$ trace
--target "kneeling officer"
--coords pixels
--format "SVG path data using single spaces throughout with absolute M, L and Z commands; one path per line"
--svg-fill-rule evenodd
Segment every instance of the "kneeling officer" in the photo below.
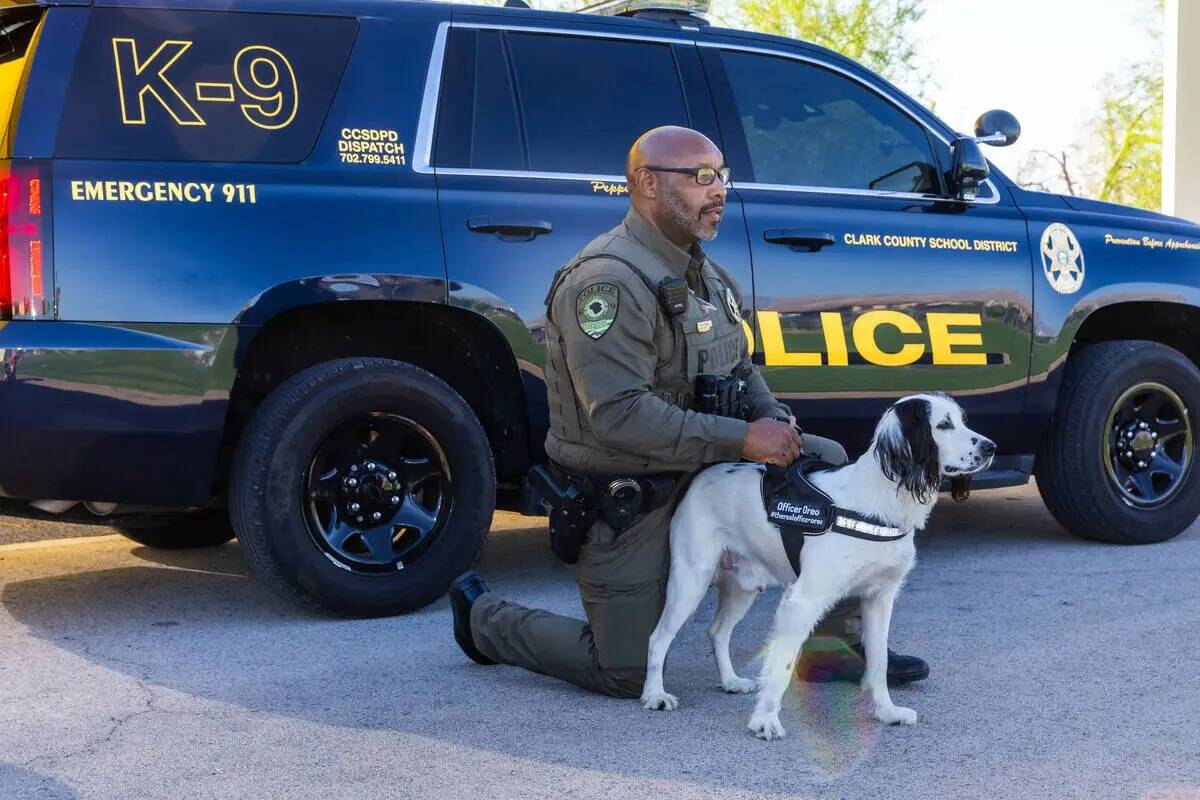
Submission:
M 540 471 L 543 493 L 555 507 L 551 521 L 554 552 L 573 565 L 588 623 L 511 603 L 486 590 L 478 573 L 468 572 L 455 581 L 450 593 L 457 641 L 467 655 L 480 664 L 506 663 L 563 679 L 591 691 L 621 697 L 640 697 L 645 673 L 648 639 L 663 609 L 669 565 L 668 531 L 671 514 L 691 478 L 706 464 L 743 459 L 786 466 L 804 451 L 839 464 L 847 458 L 839 444 L 811 435 L 802 440 L 787 406 L 775 400 L 747 354 L 739 290 L 729 275 L 702 252 L 698 241 L 714 239 L 723 213 L 729 174 L 719 149 L 703 135 L 687 128 L 660 127 L 643 134 L 632 146 L 625 166 L 632 207 L 621 224 L 592 242 L 557 273 L 547 296 L 546 343 L 550 428 L 545 446 L 552 463 Z M 849 604 L 842 605 L 823 624 L 823 633 L 854 640 Z M 924 677 L 924 663 L 915 658 L 901 663 L 912 679 Z M 843 671 L 849 679 L 862 675 L 858 658 Z M 843 677 L 836 668 L 824 678 Z

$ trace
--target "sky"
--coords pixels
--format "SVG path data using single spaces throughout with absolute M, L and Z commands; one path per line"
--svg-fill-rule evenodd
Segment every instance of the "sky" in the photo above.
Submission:
M 935 100 L 937 115 L 961 132 L 971 133 L 977 116 L 990 108 L 1003 108 L 1016 115 L 1022 126 L 1022 138 L 1015 144 L 1005 148 L 984 147 L 986 156 L 1013 179 L 1022 156 L 1032 149 L 1062 150 L 1079 140 L 1079 129 L 1097 109 L 1100 82 L 1106 73 L 1117 71 L 1124 65 L 1148 58 L 1156 45 L 1145 29 L 1161 23 L 1142 0 L 926 0 L 926 15 L 912 27 L 920 55 L 929 66 L 932 82 L 925 95 Z

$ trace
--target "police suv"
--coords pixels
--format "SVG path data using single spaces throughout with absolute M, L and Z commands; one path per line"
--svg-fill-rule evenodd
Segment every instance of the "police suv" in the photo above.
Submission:
M 272 586 L 341 614 L 387 614 L 428 605 L 477 557 L 496 506 L 522 508 L 525 473 L 542 459 L 547 416 L 543 298 L 555 269 L 625 213 L 624 153 L 640 132 L 665 123 L 698 128 L 721 146 L 734 175 L 720 235 L 707 249 L 743 286 L 745 330 L 770 384 L 806 427 L 862 452 L 881 409 L 900 395 L 923 390 L 951 391 L 1002 454 L 976 487 L 1024 484 L 1032 474 L 1054 517 L 1079 536 L 1121 544 L 1164 541 L 1188 527 L 1200 512 L 1194 410 L 1200 407 L 1200 226 L 1156 213 L 1022 189 L 987 163 L 978 144 L 1008 144 L 1019 130 L 1007 113 L 985 113 L 972 137 L 960 135 L 907 95 L 850 59 L 799 41 L 711 27 L 693 9 L 631 3 L 572 14 L 389 0 L 31 0 L 0 3 L 0 118 L 7 121 L 0 157 L 0 354 L 0 493 L 5 513 L 101 521 L 150 546 L 189 547 L 239 539 L 254 570 Z

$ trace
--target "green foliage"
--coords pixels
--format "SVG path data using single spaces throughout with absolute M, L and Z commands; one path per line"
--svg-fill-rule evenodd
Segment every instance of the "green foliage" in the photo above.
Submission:
M 891 80 L 920 89 L 924 83 L 910 26 L 924 16 L 924 0 L 741 0 L 738 9 L 727 22 L 731 26 L 800 39 L 828 48 L 854 59 Z
M 1163 72 L 1162 49 L 1160 45 L 1152 58 L 1125 67 L 1104 77 L 1098 87 L 1100 96 L 1081 141 L 1068 150 L 1057 154 L 1033 151 L 1021 166 L 1018 181 L 1021 185 L 1047 191 L 1056 191 L 1154 210 L 1161 208 L 1163 97 Z M 1165 0 L 1143 0 L 1147 16 L 1156 19 L 1156 24 L 1145 32 L 1160 44 Z

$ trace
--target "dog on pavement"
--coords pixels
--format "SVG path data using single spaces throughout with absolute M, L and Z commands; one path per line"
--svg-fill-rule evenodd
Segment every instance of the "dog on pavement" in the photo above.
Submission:
M 789 683 L 800 648 L 824 614 L 844 596 L 861 597 L 866 668 L 861 687 L 872 697 L 876 719 L 888 724 L 915 724 L 917 712 L 893 704 L 886 681 L 888 633 L 894 600 L 915 559 L 913 533 L 924 526 L 936 502 L 943 476 L 959 481 L 990 466 L 996 445 L 966 426 L 961 408 L 948 395 L 933 393 L 905 397 L 889 407 L 878 422 L 869 450 L 855 462 L 809 475 L 810 482 L 841 508 L 905 535 L 884 541 L 859 539 L 833 531 L 804 539 L 798 578 L 787 557 L 779 529 L 769 522 L 760 488 L 765 468 L 760 464 L 715 465 L 696 476 L 673 517 L 670 529 L 671 563 L 664 610 L 649 642 L 647 673 L 641 700 L 647 710 L 674 710 L 679 700 L 664 690 L 663 671 L 666 654 L 676 634 L 699 605 L 709 585 L 718 585 L 719 605 L 709 631 L 723 689 L 731 693 L 759 692 L 748 727 L 757 737 L 770 740 L 786 735 L 779 719 L 780 702 Z M 785 585 L 758 680 L 739 677 L 730 662 L 730 635 L 763 588 Z

